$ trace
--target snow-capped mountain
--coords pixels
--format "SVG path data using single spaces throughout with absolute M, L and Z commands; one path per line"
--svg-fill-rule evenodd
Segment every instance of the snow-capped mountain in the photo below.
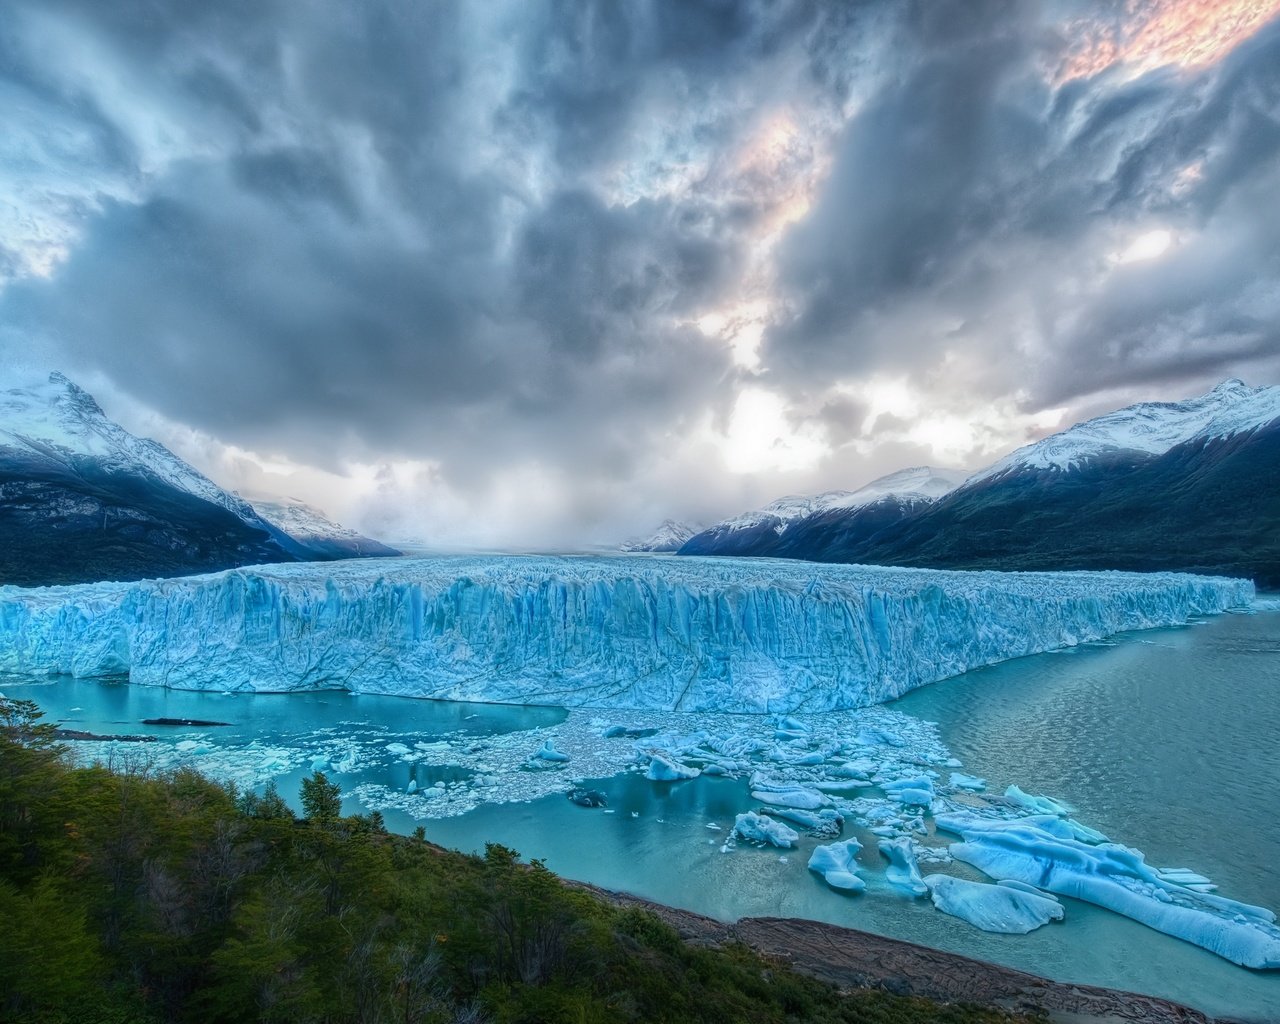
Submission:
M 28 585 L 113 579 L 122 580 L 214 570 L 245 564 L 334 557 L 333 552 L 313 546 L 260 515 L 248 502 L 213 482 L 160 444 L 134 435 L 109 419 L 90 395 L 59 372 L 46 379 L 22 382 L 0 390 L 0 582 Z
M 247 492 L 241 496 L 248 499 L 259 515 L 280 530 L 312 551 L 322 552 L 332 558 L 395 556 L 400 552 L 331 520 L 320 510 L 295 497 L 278 497 L 263 493 Z
M 813 560 L 940 568 L 1189 570 L 1250 577 L 1263 586 L 1280 586 L 1280 387 L 1252 387 L 1230 379 L 1201 396 L 1178 402 L 1138 404 L 1082 423 L 1020 449 L 933 500 L 886 512 L 875 503 L 857 508 L 823 508 L 788 524 L 783 532 L 746 531 L 710 550 L 699 550 L 700 535 L 684 547 L 680 553 L 766 555 Z
M 666 518 L 654 533 L 645 538 L 634 538 L 624 542 L 618 547 L 621 551 L 634 553 L 643 552 L 675 552 L 693 536 L 702 531 L 703 526 L 699 524 L 691 524 Z
M 907 509 L 932 502 L 961 484 L 967 475 L 961 471 L 924 466 L 901 470 L 877 479 L 857 490 L 834 490 L 811 496 L 786 496 L 760 508 L 721 521 L 695 535 L 679 550 L 684 554 L 772 554 L 781 537 L 795 524 L 834 510 L 850 513 L 875 507 L 883 515 L 900 515 Z
M 1084 466 L 1094 459 L 1136 453 L 1160 456 L 1176 446 L 1197 439 L 1223 439 L 1255 430 L 1280 418 L 1280 387 L 1251 387 L 1235 378 L 1222 382 L 1206 394 L 1179 402 L 1137 404 L 1081 423 L 1019 449 L 971 477 L 970 485 L 1018 470 L 1070 470 Z
M 911 502 L 928 502 L 938 499 L 960 486 L 969 475 L 966 471 L 926 466 L 918 466 L 901 470 L 879 478 L 842 498 L 827 502 L 815 511 L 862 508 L 889 497 Z
M 105 472 L 139 474 L 221 507 L 250 526 L 261 527 L 262 521 L 249 503 L 215 484 L 158 442 L 133 435 L 108 418 L 91 395 L 61 373 L 53 371 L 46 380 L 27 383 L 0 392 L 0 447 L 10 459 L 20 454 L 37 461 L 69 466 L 78 459 L 91 459 Z

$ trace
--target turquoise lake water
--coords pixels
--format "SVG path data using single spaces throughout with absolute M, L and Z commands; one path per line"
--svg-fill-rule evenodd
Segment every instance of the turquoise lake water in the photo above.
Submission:
M 923 688 L 892 704 L 890 710 L 937 723 L 941 739 L 969 773 L 985 777 L 997 793 L 1010 783 L 1072 803 L 1078 820 L 1144 852 L 1153 864 L 1190 867 L 1214 879 L 1223 895 L 1280 910 L 1280 613 L 1221 616 L 1200 625 L 1125 635 L 1116 641 L 1008 662 Z M 471 851 L 492 840 L 545 860 L 558 873 L 726 919 L 749 915 L 782 915 L 820 919 L 972 955 L 1065 980 L 1145 991 L 1238 1019 L 1280 1020 L 1280 972 L 1252 972 L 1116 915 L 1067 898 L 1067 921 L 1023 936 L 988 935 L 886 887 L 872 836 L 859 834 L 869 891 L 857 897 L 839 896 L 806 869 L 811 839 L 793 851 L 721 848 L 736 814 L 755 807 L 744 781 L 706 778 L 664 785 L 625 772 L 590 783 L 608 795 L 608 811 L 575 807 L 560 792 L 514 803 L 482 803 L 472 811 L 422 822 L 433 841 Z M 265 771 L 290 794 L 321 752 L 346 761 L 337 777 L 357 810 L 364 785 L 402 792 L 412 778 L 421 787 L 439 786 L 442 801 L 469 795 L 476 771 L 456 765 L 414 766 L 412 756 L 381 756 L 390 740 L 486 747 L 496 759 L 527 756 L 541 741 L 541 731 L 566 725 L 566 713 L 555 709 L 454 704 L 329 693 L 245 696 L 177 692 L 63 679 L 37 681 L 0 679 L 0 691 L 37 700 L 51 717 L 96 733 L 154 733 L 167 744 L 119 745 L 117 757 L 139 757 L 184 737 L 195 763 L 247 785 L 259 784 Z M 227 728 L 184 730 L 139 725 L 150 716 L 231 721 Z M 420 823 L 395 806 L 382 805 L 390 826 L 406 831 Z M 608 714 L 576 712 L 570 718 L 595 731 Z M 576 773 L 561 768 L 551 787 L 562 789 Z M 546 778 L 529 775 L 530 792 L 547 791 Z M 981 877 L 957 864 L 946 871 Z

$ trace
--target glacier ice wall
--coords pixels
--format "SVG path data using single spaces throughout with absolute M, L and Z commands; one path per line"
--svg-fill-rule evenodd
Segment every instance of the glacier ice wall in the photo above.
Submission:
M 981 665 L 1098 639 L 1120 631 L 1167 625 L 1250 603 L 1255 593 L 1248 581 L 1175 574 L 957 572 L 743 559 L 505 556 L 384 560 L 259 566 L 178 579 L 31 589 L 0 587 L 0 671 L 101 676 L 127 672 L 133 683 L 187 689 L 274 691 L 328 688 L 419 697 L 527 704 L 751 713 L 845 709 L 874 704 Z

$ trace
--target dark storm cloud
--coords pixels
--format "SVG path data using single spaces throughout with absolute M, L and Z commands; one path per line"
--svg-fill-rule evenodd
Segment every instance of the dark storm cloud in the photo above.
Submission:
M 713 299 L 739 263 L 736 220 L 705 200 L 647 199 L 622 207 L 577 182 L 592 159 L 602 159 L 635 119 L 676 100 L 707 100 L 731 63 L 748 70 L 747 54 L 812 21 L 796 15 L 768 24 L 748 6 L 729 4 L 565 6 L 503 14 L 487 39 L 451 5 L 391 4 L 238 5 L 212 14 L 206 5 L 67 5 L 61 12 L 81 35 L 151 73 L 181 111 L 204 120 L 214 155 L 177 159 L 139 201 L 108 200 L 54 279 L 14 284 L 3 299 L 7 321 L 55 337 L 76 366 L 99 367 L 161 412 L 242 443 L 287 440 L 297 453 L 309 437 L 333 455 L 331 423 L 379 451 L 420 451 L 426 433 L 432 453 L 566 446 L 568 459 L 594 444 L 609 449 L 611 429 L 581 430 L 592 417 L 604 417 L 635 437 L 643 419 L 660 425 L 723 388 L 727 357 L 677 321 Z M 130 173 L 141 157 L 121 146 L 98 156 L 104 168 Z M 551 140 L 544 167 L 514 172 L 504 163 L 537 156 L 542 134 Z M 486 94 L 504 59 L 518 76 L 507 93 Z M 681 81 L 675 92 L 647 88 L 659 66 Z M 512 54 L 483 51 L 514 33 L 520 38 Z M 53 88 L 29 67 L 22 74 L 26 88 Z
M 21 204 L 0 240 L 0 345 L 40 344 L 72 373 L 101 372 L 139 402 L 224 441 L 317 463 L 383 456 L 437 460 L 451 482 L 477 494 L 507 467 L 538 458 L 562 474 L 625 481 L 701 422 L 726 430 L 744 381 L 781 395 L 789 424 L 850 448 L 871 408 L 831 384 L 905 374 L 924 393 L 954 389 L 958 362 L 980 402 L 1024 393 L 1037 408 L 1109 388 L 1263 369 L 1279 375 L 1280 24 L 1272 23 L 1209 68 L 1105 69 L 1064 83 L 1053 78 L 1074 41 L 1045 5 L 1006 0 L 854 3 L 674 0 L 613 4 L 204 0 L 11 0 L 0 24 L 0 185 Z M 769 307 L 758 378 L 688 322 L 712 313 L 738 324 L 760 300 Z M 1178 243 L 1159 261 L 1118 265 L 1113 255 L 1153 227 L 1174 232 Z M 598 509 L 616 497 L 584 486 L 583 505 Z M 1112 21 L 1121 8 L 1107 2 L 1093 13 Z M 788 222 L 777 249 L 760 250 Z
M 1034 402 L 1048 404 L 1114 385 L 1189 379 L 1254 366 L 1274 377 L 1276 346 L 1276 304 L 1251 295 L 1280 288 L 1280 228 L 1264 195 L 1280 186 L 1280 22 L 1273 22 L 1216 66 L 1192 72 L 1162 68 L 1127 82 L 1107 73 L 1052 90 L 1038 69 L 1044 37 L 1028 4 L 1010 10 L 997 3 L 957 24 L 944 5 L 929 6 L 920 46 L 904 52 L 901 73 L 863 107 L 848 126 L 813 216 L 795 227 L 782 250 L 781 276 L 796 312 L 767 338 L 766 362 L 800 381 L 820 375 L 907 371 L 923 379 L 952 348 L 1031 375 Z M 1182 232 L 1186 247 L 1155 264 L 1102 273 L 1112 247 L 1155 225 Z M 983 315 L 1019 293 L 1038 309 L 1035 344 L 1044 351 L 1030 368 L 1022 359 L 1029 337 Z M 1033 256 L 1021 265 L 1008 262 L 1012 250 Z M 936 11 L 948 23 L 928 25 Z

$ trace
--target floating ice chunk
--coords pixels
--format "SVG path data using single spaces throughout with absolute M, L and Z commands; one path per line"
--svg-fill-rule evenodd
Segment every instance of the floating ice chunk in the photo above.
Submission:
M 699 769 L 681 764 L 659 754 L 654 754 L 648 766 L 645 777 L 653 781 L 662 781 L 666 782 L 687 780 L 698 777 L 701 773 Z
M 826 805 L 829 801 L 824 795 L 804 787 L 796 786 L 791 788 L 778 790 L 753 790 L 751 794 L 753 799 L 771 806 L 793 808 L 805 810 L 816 810 Z
M 1006 799 L 1019 806 L 1038 814 L 1050 814 L 1066 817 L 1072 812 L 1072 808 L 1061 802 L 1043 795 L 1039 796 L 1028 794 L 1015 785 L 1010 785 L 1004 794 Z
M 1026 883 L 1011 879 L 1002 879 L 995 884 L 1014 889 L 1037 896 L 1057 901 L 1057 897 L 1034 886 Z
M 325 755 L 316 755 L 311 759 L 310 766 L 312 771 L 324 771 L 330 768 L 330 759 Z
M 397 756 L 403 756 L 410 754 L 410 749 L 406 744 L 398 742 L 393 742 L 386 744 L 387 753 Z
M 413 794 L 417 792 L 418 788 L 418 783 L 416 778 L 411 778 L 406 788 L 406 792 L 409 794 Z
M 890 884 L 914 896 L 923 896 L 928 892 L 928 888 L 919 872 L 911 841 L 905 838 L 881 840 L 878 845 L 879 851 L 891 862 L 886 869 L 886 878 Z
M 729 770 L 726 766 L 719 763 L 708 763 L 702 770 L 702 774 L 709 776 L 723 776 L 727 774 Z
M 1054 899 L 1019 888 L 970 881 L 943 874 L 930 874 L 924 879 L 935 907 L 947 914 L 960 918 L 985 931 L 1006 934 L 1025 934 L 1049 922 L 1063 919 L 1064 911 L 1060 903 Z
M 967 774 L 959 772 L 952 772 L 950 775 L 950 784 L 953 788 L 976 792 L 983 791 L 986 787 L 986 780 Z
M 597 790 L 592 790 L 581 787 L 574 787 L 568 791 L 567 796 L 570 802 L 582 807 L 595 808 L 607 806 L 607 799 L 604 793 Z
M 889 797 L 896 800 L 904 805 L 930 807 L 935 797 L 935 793 L 932 780 L 927 777 L 921 776 L 915 778 L 899 780 L 891 782 L 882 783 L 881 788 Z
M 844 841 L 816 847 L 808 863 L 809 870 L 822 875 L 827 884 L 836 889 L 848 892 L 863 892 L 866 888 L 866 882 L 856 874 L 856 856 L 861 847 L 859 841 L 852 838 Z
M 1198 873 L 1186 868 L 1153 868 L 1161 879 L 1204 892 L 1212 892 L 1218 888 L 1210 879 Z
M 950 847 L 952 855 L 995 878 L 1018 880 L 1056 893 L 1082 899 L 1124 915 L 1167 934 L 1194 943 L 1239 965 L 1255 968 L 1280 968 L 1280 930 L 1271 911 L 1228 899 L 1167 880 L 1145 862 L 1141 852 L 1114 844 L 1090 845 L 1076 838 L 1053 833 L 1028 819 L 996 820 L 958 813 L 940 816 L 938 824 L 966 840 Z
M 570 759 L 570 755 L 560 751 L 555 748 L 554 741 L 549 739 L 543 745 L 533 756 L 537 759 L 549 762 L 558 763 L 567 763 Z
M 772 817 L 785 819 L 804 828 L 812 835 L 822 838 L 830 838 L 839 836 L 843 828 L 844 818 L 832 808 L 825 808 L 818 812 L 784 807 L 773 807 L 765 812 Z
M 747 841 L 771 845 L 783 848 L 792 848 L 796 846 L 800 835 L 786 825 L 769 817 L 751 812 L 747 812 L 736 816 L 733 834 Z
M 870 782 L 859 779 L 842 779 L 835 781 L 820 781 L 812 784 L 813 788 L 823 793 L 836 794 L 855 792 L 873 786 Z
M 855 740 L 857 744 L 865 746 L 881 746 L 902 747 L 907 745 L 901 736 L 889 731 L 869 726 L 863 726 L 859 730 Z

